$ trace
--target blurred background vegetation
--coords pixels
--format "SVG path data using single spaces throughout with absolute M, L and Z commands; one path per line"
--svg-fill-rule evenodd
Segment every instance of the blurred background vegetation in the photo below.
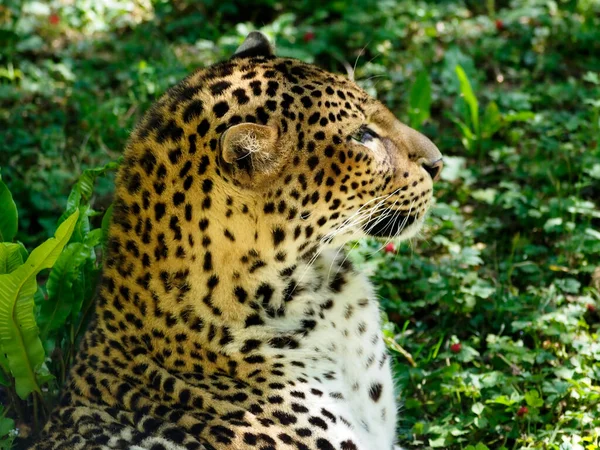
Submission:
M 8 188 L 18 209 L 18 232 L 0 240 L 18 243 L 22 256 L 55 233 L 57 225 L 79 210 L 73 235 L 50 275 L 42 271 L 35 300 L 36 337 L 44 351 L 30 362 L 36 373 L 31 390 L 19 389 L 19 374 L 0 359 L 0 448 L 20 448 L 39 430 L 56 399 L 85 321 L 101 262 L 102 222 L 108 221 L 115 165 L 130 131 L 150 104 L 164 91 L 193 70 L 228 57 L 252 29 L 261 29 L 275 41 L 279 55 L 294 57 L 343 74 L 355 68 L 359 84 L 390 107 L 399 118 L 426 133 L 441 149 L 447 161 L 423 238 L 410 244 L 355 243 L 352 254 L 377 284 L 385 316 L 385 337 L 395 357 L 395 371 L 404 405 L 399 418 L 399 441 L 408 448 L 472 448 L 598 449 L 600 444 L 600 268 L 600 0 L 295 1 L 91 0 L 4 0 L 0 5 L 0 209 L 8 218 Z M 71 291 L 78 286 L 59 321 L 51 314 L 62 288 Z

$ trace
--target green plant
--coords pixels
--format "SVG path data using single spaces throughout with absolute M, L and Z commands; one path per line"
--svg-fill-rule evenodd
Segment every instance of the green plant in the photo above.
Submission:
M 5 388 L 9 399 L 5 409 L 22 422 L 31 420 L 34 431 L 38 431 L 48 413 L 65 378 L 90 311 L 97 278 L 100 268 L 100 260 L 96 252 L 106 232 L 107 216 L 102 227 L 94 228 L 90 220 L 100 214 L 90 207 L 95 179 L 117 169 L 118 163 L 109 163 L 102 168 L 84 170 L 68 197 L 66 209 L 60 218 L 54 236 L 38 246 L 29 253 L 21 242 L 13 242 L 18 226 L 18 213 L 8 187 L 0 180 L 0 231 L 2 238 L 0 245 L 0 356 L 0 385 Z M 0 444 L 8 446 L 17 434 L 7 431 L 14 429 L 14 421 L 3 416 L 0 420 Z M 40 287 L 37 282 L 40 277 L 44 282 Z
M 509 114 L 501 114 L 496 102 L 492 101 L 487 104 L 482 116 L 480 114 L 479 102 L 473 91 L 471 84 L 467 75 L 463 68 L 459 64 L 455 68 L 459 84 L 462 103 L 459 109 L 463 111 L 462 116 L 462 120 L 456 117 L 451 116 L 452 121 L 457 125 L 461 132 L 462 136 L 462 142 L 466 150 L 472 155 L 481 155 L 481 152 L 486 149 L 485 144 L 502 128 L 513 122 L 530 120 L 534 117 L 533 113 L 525 111 Z
M 408 110 L 410 126 L 414 128 L 419 129 L 430 116 L 430 110 L 432 101 L 431 84 L 428 72 L 424 71 L 419 73 L 411 87 L 409 94 Z

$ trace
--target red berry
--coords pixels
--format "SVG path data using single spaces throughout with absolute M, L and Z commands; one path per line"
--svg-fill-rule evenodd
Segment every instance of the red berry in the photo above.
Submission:
M 305 33 L 303 37 L 304 42 L 308 43 L 309 42 L 315 39 L 315 33 L 310 31 L 309 31 Z
M 498 19 L 495 22 L 495 26 L 497 31 L 501 31 L 505 29 L 504 24 L 502 20 Z
M 389 253 L 396 253 L 396 248 L 394 243 L 390 242 L 384 248 L 384 252 Z
M 518 417 L 522 417 L 528 413 L 528 408 L 525 406 L 521 406 L 516 413 Z
M 450 346 L 450 350 L 451 352 L 456 354 L 460 352 L 462 348 L 462 347 L 461 343 L 455 343 Z
M 590 303 L 586 305 L 586 307 L 589 312 L 595 312 L 596 310 L 596 306 L 594 304 Z
M 60 21 L 60 17 L 59 15 L 55 13 L 51 13 L 48 18 L 49 23 L 52 25 L 57 25 Z

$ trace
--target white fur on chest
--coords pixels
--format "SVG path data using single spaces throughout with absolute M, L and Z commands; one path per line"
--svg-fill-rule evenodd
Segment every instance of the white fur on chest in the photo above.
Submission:
M 339 293 L 330 287 L 338 274 L 339 265 L 335 263 L 335 253 L 322 256 L 316 265 L 318 269 L 316 276 L 322 278 L 323 284 L 318 290 L 301 294 L 287 307 L 286 318 L 275 318 L 270 325 L 281 331 L 290 331 L 298 328 L 297 318 L 312 308 L 316 325 L 310 333 L 300 338 L 300 347 L 289 355 L 301 359 L 306 366 L 297 370 L 298 377 L 308 378 L 310 387 L 324 393 L 320 396 L 308 395 L 306 404 L 317 413 L 324 409 L 338 418 L 334 425 L 327 428 L 327 439 L 340 445 L 346 441 L 351 441 L 360 450 L 391 450 L 395 439 L 396 412 L 395 395 L 389 359 L 380 330 L 380 315 L 378 303 L 374 297 L 373 287 L 364 275 L 351 272 L 343 276 Z M 301 283 L 310 284 L 312 280 L 303 279 Z

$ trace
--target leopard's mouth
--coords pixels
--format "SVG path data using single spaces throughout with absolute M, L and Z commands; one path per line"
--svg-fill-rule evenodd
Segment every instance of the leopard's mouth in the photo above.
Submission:
M 369 236 L 385 238 L 398 237 L 410 237 L 407 235 L 413 235 L 419 227 L 422 222 L 419 215 L 415 214 L 409 214 L 405 211 L 397 210 L 387 210 L 382 214 L 368 221 L 363 227 L 364 232 Z

